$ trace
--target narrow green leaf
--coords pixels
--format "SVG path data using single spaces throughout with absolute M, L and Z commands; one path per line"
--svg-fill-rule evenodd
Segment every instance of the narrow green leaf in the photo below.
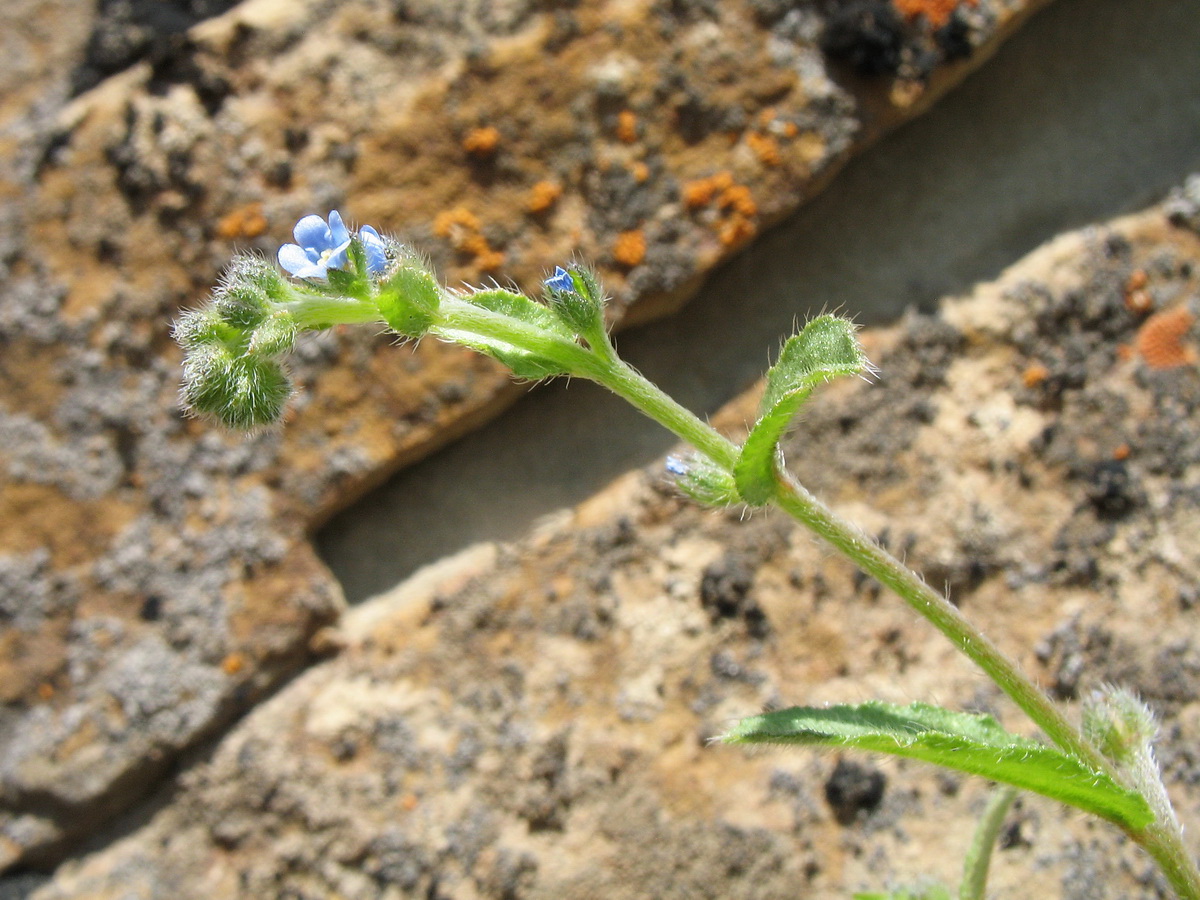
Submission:
M 744 444 L 734 470 L 737 486 L 744 500 L 751 505 L 763 505 L 772 497 L 778 444 L 794 417 L 816 386 L 839 376 L 860 374 L 870 366 L 856 337 L 856 328 L 851 321 L 835 316 L 825 315 L 814 319 L 785 343 L 778 360 L 768 373 L 766 390 L 761 404 L 760 417 Z
M 917 759 L 1007 784 L 1055 799 L 1129 828 L 1140 829 L 1155 819 L 1146 799 L 1091 768 L 1072 755 L 1005 731 L 991 716 L 963 713 L 918 703 L 903 707 L 874 701 L 858 706 L 798 707 L 745 718 L 720 739 L 733 744 L 789 744 L 858 749 Z
M 499 338 L 487 337 L 450 328 L 443 328 L 444 336 L 494 358 L 509 367 L 517 378 L 536 380 L 565 373 L 565 368 L 555 361 L 524 347 L 520 347 Z M 501 289 L 476 291 L 463 298 L 475 305 L 536 327 L 551 337 L 574 342 L 575 336 L 550 310 L 523 295 Z

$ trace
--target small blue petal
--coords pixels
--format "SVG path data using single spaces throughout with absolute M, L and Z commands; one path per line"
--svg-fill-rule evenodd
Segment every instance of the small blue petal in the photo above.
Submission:
M 303 217 L 296 225 L 293 232 L 297 245 L 307 249 L 315 249 L 319 252 L 330 248 L 333 244 L 331 239 L 330 230 L 323 219 L 316 214 Z
M 326 264 L 327 268 L 344 269 L 348 262 L 348 251 L 350 244 L 349 238 L 345 243 L 333 250 L 326 259 Z
M 332 210 L 329 215 L 330 246 L 339 246 L 348 243 L 350 239 L 350 234 L 337 210 Z
M 665 463 L 665 467 L 670 474 L 681 477 L 688 474 L 688 468 L 684 462 L 679 457 L 673 456 L 669 456 Z
M 368 271 L 372 274 L 380 274 L 386 269 L 387 263 L 386 246 L 382 238 L 373 227 L 366 225 L 359 230 L 359 237 L 363 244 L 368 266 Z
M 305 279 L 326 279 L 328 272 L 328 267 L 326 263 L 320 262 L 321 263 L 310 264 L 292 273 L 297 277 Z
M 553 276 L 545 280 L 544 285 L 552 290 L 567 291 L 573 292 L 575 289 L 574 283 L 569 273 L 560 266 L 557 266 Z
M 296 244 L 284 244 L 279 249 L 277 257 L 280 266 L 285 270 L 294 275 L 298 275 L 300 270 L 307 268 L 315 262 L 304 249 Z

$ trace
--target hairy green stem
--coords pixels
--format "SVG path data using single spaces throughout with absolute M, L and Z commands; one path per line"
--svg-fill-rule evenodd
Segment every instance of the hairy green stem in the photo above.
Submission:
M 902 598 L 976 664 L 1061 748 L 1122 784 L 1124 782 L 1111 763 L 1074 727 L 1044 692 L 970 622 L 949 601 L 854 525 L 838 516 L 787 472 L 777 469 L 773 500 L 789 515 L 834 546 L 852 562 Z M 590 379 L 603 385 L 731 472 L 738 458 L 739 448 L 617 357 L 605 334 L 588 346 L 551 334 L 536 326 L 447 295 L 442 304 L 438 323 L 430 332 L 453 340 L 454 331 L 501 339 L 557 362 L 569 374 Z M 1182 900 L 1200 900 L 1200 874 L 1172 823 L 1159 821 L 1142 831 L 1130 831 L 1130 837 L 1150 853 Z
M 934 590 L 919 576 L 855 526 L 838 516 L 786 471 L 777 470 L 775 498 L 779 506 L 795 519 L 826 540 L 869 575 L 894 592 L 945 635 L 954 645 L 974 662 L 1062 749 L 1076 756 L 1093 768 L 1120 780 L 1112 766 L 1079 732 L 1067 719 L 1063 713 L 1012 660 L 1007 657 L 941 593 Z
M 963 877 L 959 892 L 959 900 L 984 900 L 987 880 L 993 849 L 1007 814 L 1018 794 L 1017 789 L 1007 786 L 1000 786 L 995 789 L 977 826 L 964 863 Z
M 344 324 L 360 324 L 383 321 L 378 306 L 370 302 L 348 298 L 340 298 L 308 294 L 299 299 L 277 304 L 292 315 L 300 329 L 316 328 Z

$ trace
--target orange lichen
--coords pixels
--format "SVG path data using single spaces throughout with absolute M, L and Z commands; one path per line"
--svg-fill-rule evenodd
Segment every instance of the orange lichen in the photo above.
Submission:
M 646 242 L 643 232 L 639 229 L 623 232 L 618 235 L 613 247 L 613 257 L 618 264 L 631 268 L 637 266 L 643 261 L 646 253 Z
M 746 218 L 750 218 L 756 215 L 758 211 L 750 189 L 743 185 L 731 185 L 722 191 L 719 201 L 720 209 L 730 209 Z
M 747 144 L 763 164 L 769 166 L 779 165 L 781 158 L 778 142 L 772 137 L 758 132 L 750 132 L 746 137 Z
M 1132 452 L 1128 443 L 1122 443 L 1113 449 L 1112 458 L 1117 461 L 1123 461 L 1129 458 Z
M 722 171 L 711 176 L 687 182 L 683 187 L 682 194 L 685 205 L 693 209 L 697 209 L 710 203 L 717 194 L 731 188 L 734 184 L 732 174 L 727 171 Z
M 528 211 L 534 214 L 539 214 L 546 211 L 555 204 L 561 195 L 563 190 L 561 186 L 555 182 L 547 180 L 536 182 L 531 189 L 527 204 Z
M 1157 369 L 1171 368 L 1195 362 L 1195 354 L 1182 340 L 1195 322 L 1195 316 L 1183 305 L 1151 315 L 1142 325 L 1135 338 L 1134 347 L 1149 367 Z
M 718 232 L 719 239 L 724 246 L 733 247 L 741 244 L 753 237 L 756 231 L 755 225 L 745 217 L 735 213 L 731 218 L 722 225 Z
M 773 107 L 767 107 L 760 111 L 758 118 L 760 126 L 764 128 L 768 127 L 777 117 L 777 110 Z
M 37 694 L 40 700 L 47 702 L 54 698 L 56 692 L 54 686 L 48 682 L 42 682 L 37 687 Z
M 1127 309 L 1132 313 L 1139 315 L 1143 315 L 1151 311 L 1154 305 L 1153 297 L 1147 290 L 1134 290 L 1125 294 L 1125 304 Z
M 1045 381 L 1050 375 L 1049 369 L 1044 365 L 1036 362 L 1029 365 L 1022 374 L 1022 382 L 1026 388 L 1033 388 Z
M 794 122 L 788 121 L 782 124 L 782 132 L 787 138 L 792 139 L 796 137 L 799 133 L 799 126 Z
M 436 235 L 443 238 L 451 238 L 457 231 L 466 230 L 477 231 L 480 227 L 480 220 L 466 208 L 461 206 L 439 212 L 434 220 L 433 230 Z
M 639 183 L 644 183 L 650 178 L 650 168 L 645 162 L 637 161 L 630 166 L 630 171 L 634 178 Z
M 501 136 L 499 130 L 492 126 L 472 128 L 462 139 L 462 147 L 469 154 L 479 157 L 485 157 L 494 154 L 500 142 Z
M 492 248 L 487 239 L 480 231 L 481 223 L 478 217 L 462 206 L 441 212 L 435 217 L 433 228 L 435 234 L 450 241 L 457 250 L 474 257 L 476 266 L 483 271 L 494 271 L 502 267 L 505 257 L 503 253 Z
M 624 110 L 618 115 L 616 133 L 618 138 L 625 143 L 631 144 L 637 141 L 638 137 L 638 120 L 636 114 L 629 110 Z
M 217 225 L 216 230 L 217 236 L 225 240 L 242 239 L 250 239 L 261 235 L 267 231 L 268 223 L 263 213 L 262 204 L 255 202 L 238 207 L 221 218 Z
M 494 272 L 503 268 L 506 258 L 503 252 L 489 248 L 486 250 L 476 255 L 475 262 L 478 267 L 481 271 Z
M 246 661 L 243 655 L 235 652 L 228 655 L 224 658 L 221 664 L 222 671 L 228 676 L 232 676 L 241 672 L 245 668 Z
M 1144 269 L 1139 268 L 1132 271 L 1126 282 L 1125 287 L 1124 299 L 1126 307 L 1131 313 L 1141 315 L 1150 311 L 1154 305 L 1152 295 L 1145 289 L 1148 283 L 1148 275 Z
M 932 27 L 938 28 L 944 26 L 949 20 L 957 8 L 964 2 L 971 7 L 977 5 L 977 0 L 893 0 L 893 5 L 904 17 L 911 20 L 923 15 Z

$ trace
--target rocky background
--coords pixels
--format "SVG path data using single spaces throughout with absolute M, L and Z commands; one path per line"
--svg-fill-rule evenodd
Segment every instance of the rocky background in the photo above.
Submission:
M 676 499 L 657 471 L 633 475 L 517 546 L 480 546 L 349 614 L 308 539 L 317 524 L 389 475 L 498 412 L 517 390 L 486 360 L 429 342 L 403 352 L 364 330 L 332 333 L 304 345 L 298 367 L 305 391 L 286 428 L 244 439 L 182 417 L 175 398 L 179 360 L 166 323 L 202 296 L 236 246 L 272 252 L 301 213 L 333 207 L 425 247 L 451 283 L 509 276 L 527 288 L 573 252 L 598 262 L 625 324 L 676 309 L 711 269 L 811 195 L 858 149 L 922 108 L 976 64 L 1039 5 L 1018 0 L 855 2 L 296 2 L 64 3 L 24 0 L 2 39 L 0 378 L 0 862 L 10 896 L 715 897 L 834 896 L 927 872 L 951 881 L 984 787 L 905 766 L 704 749 L 727 719 L 769 703 L 920 697 L 989 710 L 998 699 L 889 600 L 777 518 L 703 513 Z M 831 391 L 811 415 L 795 459 L 808 481 L 939 581 L 1068 699 L 1104 679 L 1133 685 L 1168 716 L 1164 760 L 1186 819 L 1196 819 L 1194 591 L 1196 357 L 1197 186 L 1162 209 L 1058 242 L 971 299 L 867 337 L 885 380 Z M 1082 897 L 1157 896 L 1146 862 L 1108 830 L 1031 799 L 1012 820 L 996 890 Z M 750 416 L 750 398 L 727 415 L 732 428 Z

